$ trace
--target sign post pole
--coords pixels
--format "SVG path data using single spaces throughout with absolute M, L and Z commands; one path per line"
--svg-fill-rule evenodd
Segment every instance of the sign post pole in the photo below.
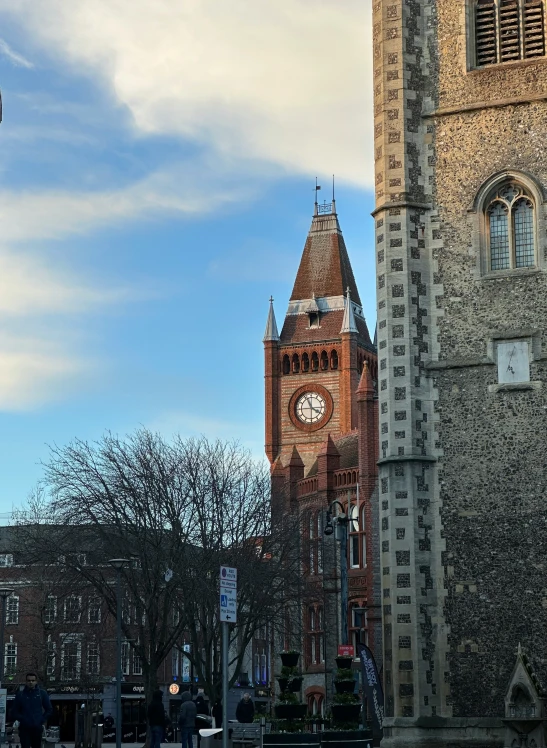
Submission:
M 222 635 L 222 726 L 222 748 L 228 748 L 228 715 L 229 657 L 229 623 L 237 623 L 237 569 L 232 567 L 220 566 L 220 616 Z
M 228 713 L 227 709 L 228 695 L 228 685 L 229 681 L 228 672 L 228 660 L 229 638 L 229 623 L 224 621 L 221 623 L 222 631 L 222 748 L 228 748 Z

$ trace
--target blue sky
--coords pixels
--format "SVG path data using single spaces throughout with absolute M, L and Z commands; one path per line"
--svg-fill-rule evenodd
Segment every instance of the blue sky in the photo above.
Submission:
M 0 514 L 22 505 L 41 474 L 40 461 L 47 458 L 49 443 L 65 444 L 73 438 L 96 439 L 107 429 L 124 435 L 142 424 L 165 433 L 238 439 L 258 456 L 263 454 L 263 335 L 270 293 L 281 325 L 311 218 L 315 175 L 323 186 L 321 198 L 330 199 L 330 174 L 336 174 L 337 208 L 372 335 L 375 321 L 373 229 L 373 196 L 370 1 L 276 0 L 69 0 L 0 0 L 0 81 L 4 110 L 0 138 Z

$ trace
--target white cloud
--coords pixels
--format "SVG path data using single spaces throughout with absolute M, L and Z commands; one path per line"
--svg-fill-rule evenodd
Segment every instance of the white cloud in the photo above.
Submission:
M 0 55 L 6 58 L 14 65 L 18 67 L 23 67 L 29 69 L 34 68 L 34 64 L 21 55 L 13 50 L 6 41 L 0 38 Z
M 138 132 L 175 134 L 213 147 L 217 153 L 229 154 L 232 158 L 266 160 L 294 173 L 336 173 L 339 179 L 370 186 L 372 178 L 371 55 L 370 2 L 359 0 L 336 2 L 301 0 L 278 0 L 274 3 L 249 0 L 99 0 L 0 0 L 0 10 L 17 16 L 36 42 L 81 72 L 100 77 L 132 115 Z
M 74 350 L 69 350 L 65 341 L 58 342 L 52 334 L 44 338 L 8 333 L 0 333 L 0 411 L 19 411 L 30 410 L 57 399 L 65 399 L 69 391 L 81 387 L 83 379 L 92 376 L 97 368 L 91 357 L 76 354 Z

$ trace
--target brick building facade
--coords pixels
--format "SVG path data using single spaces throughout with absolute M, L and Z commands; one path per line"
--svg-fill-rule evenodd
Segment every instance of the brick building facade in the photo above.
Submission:
M 282 329 L 279 335 L 271 301 L 264 342 L 265 366 L 266 453 L 271 461 L 274 522 L 287 513 L 296 514 L 301 521 L 302 597 L 298 623 L 287 630 L 284 645 L 303 650 L 304 689 L 311 711 L 322 711 L 330 697 L 331 675 L 340 638 L 340 561 L 338 545 L 334 536 L 323 536 L 325 513 L 332 501 L 337 499 L 350 514 L 348 546 L 350 639 L 355 642 L 363 626 L 370 646 L 380 654 L 379 588 L 377 530 L 377 402 L 374 381 L 377 377 L 376 354 L 366 323 L 334 203 L 319 207 L 317 203 Z
M 542 535 L 547 517 L 544 505 L 547 471 L 544 457 L 547 359 L 546 316 L 547 61 L 545 57 L 545 3 L 541 0 L 373 0 L 376 205 L 380 430 L 380 504 L 386 712 L 385 746 L 503 745 L 505 698 L 519 643 L 537 665 L 535 671 L 545 683 L 545 632 L 547 623 Z

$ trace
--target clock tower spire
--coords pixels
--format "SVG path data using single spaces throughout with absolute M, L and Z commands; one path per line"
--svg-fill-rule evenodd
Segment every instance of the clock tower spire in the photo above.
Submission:
M 357 429 L 357 390 L 363 366 L 366 361 L 374 380 L 377 372 L 376 350 L 371 341 L 354 276 L 333 199 L 332 203 L 316 204 L 282 329 L 279 335 L 271 303 L 265 335 L 266 453 L 272 464 L 278 460 L 286 464 L 296 448 L 303 462 L 305 476 L 329 434 L 335 438 Z

